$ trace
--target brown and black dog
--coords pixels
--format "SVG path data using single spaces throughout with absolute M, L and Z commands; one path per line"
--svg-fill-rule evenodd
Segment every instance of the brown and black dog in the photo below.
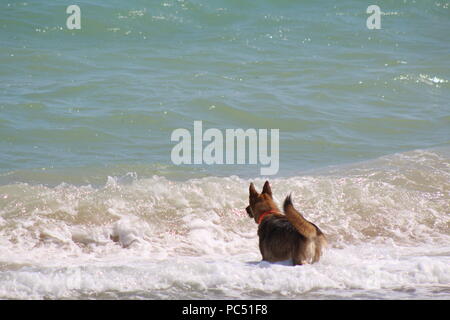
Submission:
M 260 195 L 251 182 L 249 192 L 249 205 L 246 209 L 249 216 L 254 219 L 258 226 L 259 246 L 263 260 L 271 262 L 277 262 L 292 259 L 294 265 L 301 265 L 307 263 L 313 263 L 319 261 L 323 249 L 326 245 L 326 240 L 324 235 L 318 227 L 304 218 L 294 207 L 290 195 L 286 197 L 283 207 L 284 214 L 280 212 L 273 200 L 271 187 L 267 180 Z

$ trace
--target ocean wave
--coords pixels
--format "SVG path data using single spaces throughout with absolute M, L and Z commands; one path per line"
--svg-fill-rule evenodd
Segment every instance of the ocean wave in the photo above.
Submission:
M 17 287 L 12 291 L 0 292 L 1 297 L 45 297 L 89 296 L 89 292 L 99 290 L 106 296 L 125 291 L 127 286 L 147 292 L 144 297 L 180 297 L 183 293 L 195 297 L 209 295 L 232 295 L 281 297 L 291 295 L 299 297 L 312 290 L 318 294 L 325 289 L 325 295 L 342 288 L 373 290 L 431 284 L 440 286 L 449 284 L 447 260 L 450 252 L 449 215 L 449 158 L 440 153 L 428 150 L 416 150 L 348 166 L 330 168 L 325 172 L 271 180 L 276 202 L 280 204 L 288 193 L 293 192 L 294 203 L 308 219 L 319 225 L 329 239 L 330 247 L 318 266 L 283 270 L 284 276 L 273 277 L 273 269 L 285 267 L 260 263 L 255 224 L 244 212 L 248 199 L 248 183 L 253 180 L 259 188 L 265 181 L 260 178 L 247 180 L 236 176 L 192 178 L 178 181 L 155 175 L 148 178 L 139 178 L 136 172 L 108 178 L 103 186 L 61 184 L 54 186 L 24 183 L 13 183 L 0 186 L 0 219 L 1 281 L 10 287 L 12 276 Z M 113 283 L 104 275 L 91 282 L 97 273 L 118 275 L 120 283 Z M 73 277 L 80 277 L 76 288 L 69 287 Z M 240 272 L 234 276 L 228 274 L 236 267 Z M 50 287 L 43 285 L 50 281 Z

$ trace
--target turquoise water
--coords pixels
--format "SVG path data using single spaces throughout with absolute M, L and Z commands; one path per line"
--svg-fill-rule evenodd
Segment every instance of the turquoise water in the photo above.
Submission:
M 334 1 L 243 0 L 217 1 L 76 1 L 81 10 L 81 30 L 66 29 L 66 9 L 73 1 L 5 1 L 0 2 L 0 298 L 241 298 L 450 298 L 450 207 L 450 7 L 446 1 L 377 1 L 382 11 L 380 31 L 366 28 L 368 3 L 354 0 Z M 272 180 L 277 203 L 292 191 L 297 206 L 326 233 L 331 245 L 320 264 L 298 268 L 260 263 L 255 224 L 246 217 L 247 191 L 250 180 L 261 186 L 260 165 L 173 165 L 171 133 L 179 127 L 192 131 L 196 119 L 206 128 L 280 129 L 279 172 Z
M 65 8 L 72 3 L 65 1 L 7 2 L 2 3 L 0 60 L 1 66 L 0 172 L 27 169 L 78 168 L 129 165 L 149 166 L 147 171 L 158 172 L 152 166 L 171 165 L 170 152 L 175 143 L 170 141 L 170 134 L 176 127 L 192 130 L 193 120 L 202 120 L 204 128 L 280 128 L 280 175 L 287 175 L 309 169 L 364 160 L 403 151 L 449 145 L 450 129 L 449 102 L 450 96 L 450 43 L 449 39 L 450 15 L 448 4 L 431 1 L 410 2 L 384 1 L 379 4 L 383 12 L 380 30 L 367 30 L 366 4 L 359 1 L 300 3 L 292 1 L 262 1 L 257 7 L 250 1 L 112 1 L 103 2 L 80 1 L 81 30 L 67 30 Z M 254 176 L 260 174 L 257 166 L 205 166 L 186 168 L 198 174 Z

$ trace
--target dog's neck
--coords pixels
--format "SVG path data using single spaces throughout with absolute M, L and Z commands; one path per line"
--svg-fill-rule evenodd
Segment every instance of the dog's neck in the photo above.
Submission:
M 256 224 L 260 224 L 263 220 L 266 217 L 271 214 L 275 214 L 276 213 L 281 214 L 280 210 L 278 208 L 274 202 L 270 199 L 266 199 L 266 200 L 263 204 L 263 205 L 258 208 L 257 209 L 258 214 L 254 216 Z
M 278 214 L 280 213 L 279 210 L 272 210 L 274 209 L 263 212 L 260 216 L 259 214 L 258 222 L 257 220 L 258 225 L 261 224 L 261 223 L 265 217 L 271 214 L 278 213 Z

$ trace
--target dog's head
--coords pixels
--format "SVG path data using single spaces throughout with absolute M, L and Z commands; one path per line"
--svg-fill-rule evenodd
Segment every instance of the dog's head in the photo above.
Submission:
M 260 215 L 266 211 L 276 209 L 276 205 L 273 201 L 272 195 L 272 191 L 270 185 L 267 180 L 264 185 L 261 193 L 257 192 L 253 183 L 250 184 L 249 191 L 249 204 L 246 208 L 246 211 L 250 218 L 254 218 L 257 222 Z

